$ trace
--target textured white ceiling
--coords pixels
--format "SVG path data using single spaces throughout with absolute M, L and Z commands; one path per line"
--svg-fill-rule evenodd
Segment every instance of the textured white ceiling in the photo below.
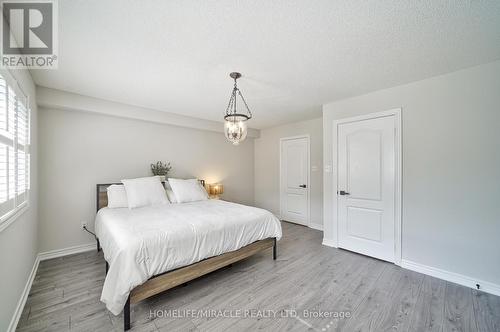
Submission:
M 250 127 L 259 128 L 320 116 L 323 103 L 417 80 L 495 60 L 500 58 L 500 1 L 382 0 L 312 1 L 228 0 L 206 1 L 147 1 L 59 0 L 59 70 L 33 70 L 32 75 L 38 85 L 135 105 L 212 120 L 221 120 L 232 88 L 229 71 L 243 72 L 240 87 L 254 114 Z

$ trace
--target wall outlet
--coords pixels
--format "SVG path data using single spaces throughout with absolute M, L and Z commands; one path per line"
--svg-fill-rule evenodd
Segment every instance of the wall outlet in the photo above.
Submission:
M 87 227 L 88 225 L 89 224 L 85 221 L 81 221 L 81 228 L 83 229 Z

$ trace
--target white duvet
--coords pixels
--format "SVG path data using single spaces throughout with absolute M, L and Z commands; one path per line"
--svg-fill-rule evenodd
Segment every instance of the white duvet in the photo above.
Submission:
M 109 264 L 109 270 L 104 283 L 101 300 L 113 314 L 118 315 L 122 310 L 131 290 L 155 275 L 200 261 L 204 259 L 239 249 L 258 240 L 272 237 L 281 238 L 282 232 L 279 220 L 271 213 L 266 210 L 218 200 L 208 200 L 197 202 L 131 209 L 123 208 L 112 209 L 108 208 L 101 209 L 96 216 L 95 227 L 106 260 Z

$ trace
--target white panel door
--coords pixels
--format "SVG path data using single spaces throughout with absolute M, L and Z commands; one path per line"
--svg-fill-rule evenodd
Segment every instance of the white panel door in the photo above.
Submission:
M 308 202 L 309 188 L 309 173 L 308 169 L 309 165 L 309 137 L 300 137 L 302 138 L 287 139 L 281 140 L 281 191 L 280 195 L 281 199 L 281 218 L 284 220 L 305 225 L 309 224 L 309 206 Z
M 396 167 L 395 115 L 378 118 L 338 124 L 338 186 L 337 190 L 339 247 L 388 261 L 395 262 L 395 195 Z

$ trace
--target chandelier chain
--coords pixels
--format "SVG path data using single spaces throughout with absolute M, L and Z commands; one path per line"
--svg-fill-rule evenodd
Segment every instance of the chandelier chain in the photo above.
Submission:
M 252 113 L 249 108 L 244 97 L 243 96 L 240 90 L 238 88 L 238 92 L 246 108 L 248 113 L 249 113 L 249 118 L 253 117 L 252 116 Z
M 230 99 L 225 113 L 226 117 L 227 115 L 236 114 L 237 112 L 237 95 L 239 95 L 242 100 L 250 118 L 252 117 L 252 113 L 247 103 L 240 90 L 237 86 L 237 80 L 235 77 L 234 81 L 234 85 L 233 90 L 231 93 Z
M 231 112 L 234 96 L 234 89 L 231 93 L 228 105 L 226 109 L 225 115 L 229 115 Z

